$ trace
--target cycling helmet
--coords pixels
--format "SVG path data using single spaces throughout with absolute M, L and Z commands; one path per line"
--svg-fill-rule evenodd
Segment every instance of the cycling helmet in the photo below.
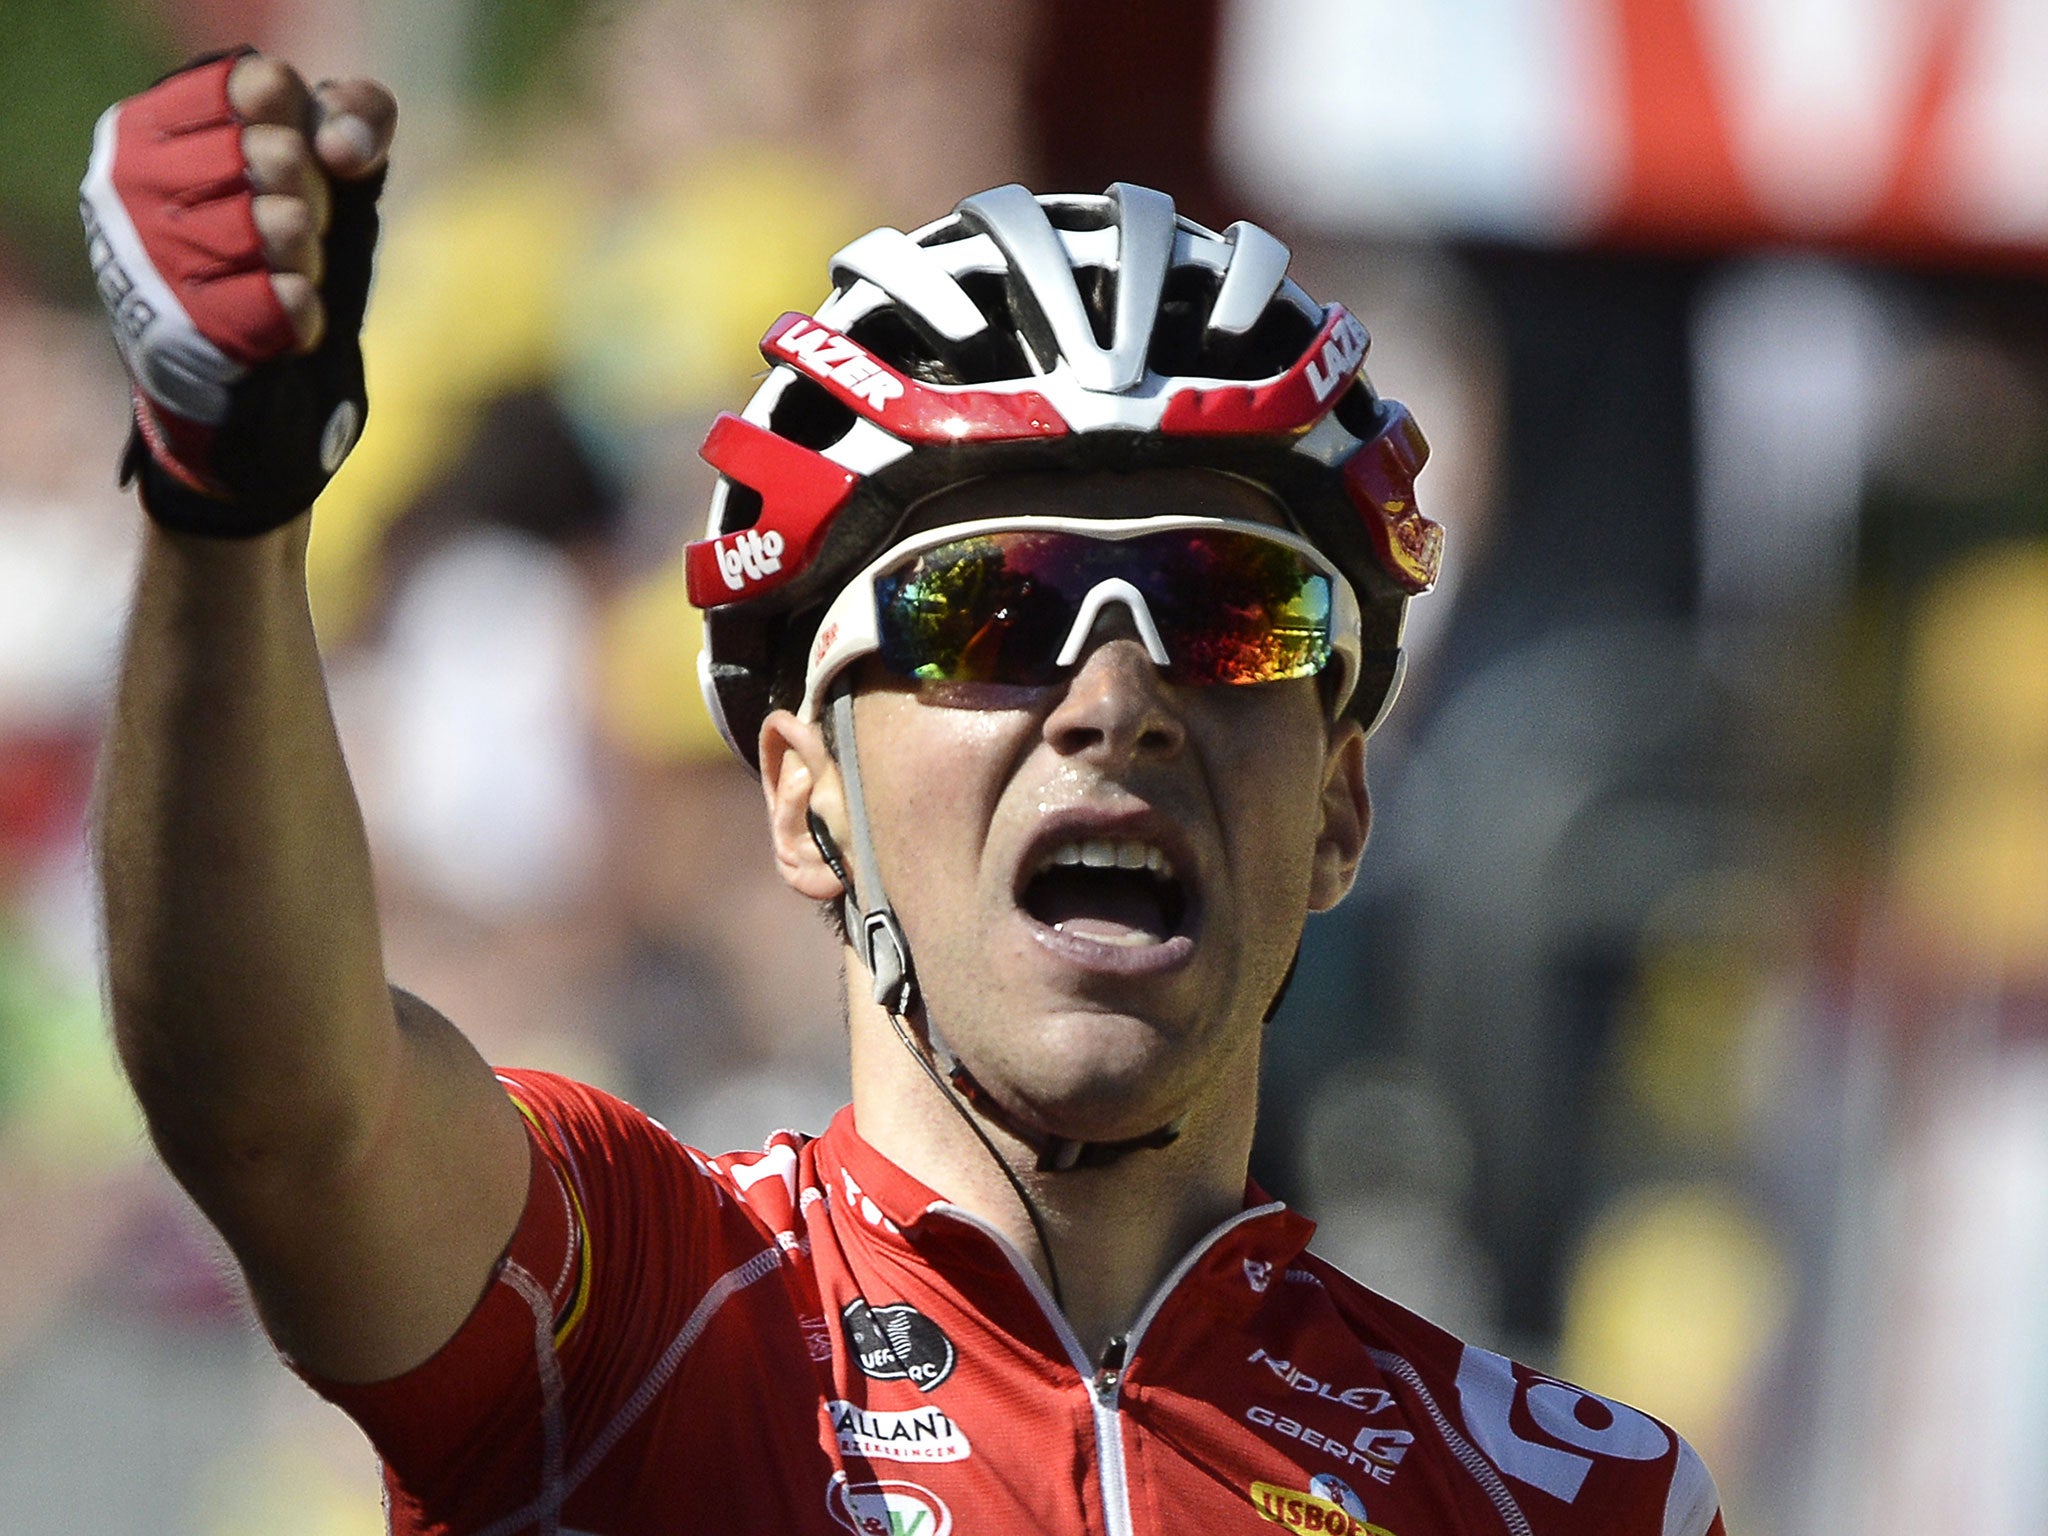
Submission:
M 718 417 L 701 450 L 719 475 L 704 537 L 685 552 L 689 598 L 706 613 L 700 676 L 710 714 L 737 755 L 754 764 L 760 723 L 773 707 L 793 705 L 812 626 L 841 585 L 888 544 L 911 504 L 935 490 L 998 472 L 1195 464 L 1239 475 L 1268 489 L 1351 582 L 1365 615 L 1365 661 L 1349 709 L 1373 726 L 1398 688 L 1404 605 L 1435 581 L 1443 533 L 1414 506 L 1413 481 L 1429 450 L 1407 410 L 1377 396 L 1361 369 L 1370 338 L 1342 305 L 1320 306 L 1287 277 L 1288 248 L 1257 225 L 1239 221 L 1221 235 L 1178 215 L 1167 195 L 1122 183 L 1100 196 L 1036 196 L 1014 183 L 965 198 L 950 215 L 909 234 L 885 227 L 858 238 L 831 259 L 832 293 L 814 315 L 784 314 L 761 342 L 771 372 L 741 412 Z

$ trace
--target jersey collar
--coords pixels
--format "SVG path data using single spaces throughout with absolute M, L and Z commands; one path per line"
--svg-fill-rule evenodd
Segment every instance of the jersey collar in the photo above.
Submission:
M 890 1161 L 859 1136 L 852 1105 L 842 1109 L 816 1144 L 816 1168 L 832 1202 L 850 1219 L 841 1225 L 867 1241 L 908 1254 L 957 1281 L 977 1272 L 1007 1274 L 1012 1267 L 1007 1254 L 990 1253 L 991 1245 L 1008 1246 L 984 1224 L 967 1217 L 937 1192 Z M 1247 1179 L 1244 1208 L 1206 1235 L 1190 1252 L 1191 1262 L 1164 1287 L 1154 1306 L 1161 1311 L 1190 1291 L 1202 1295 L 1207 1314 L 1254 1312 L 1267 1295 L 1284 1284 L 1315 1230 L 1314 1222 L 1271 1198 Z

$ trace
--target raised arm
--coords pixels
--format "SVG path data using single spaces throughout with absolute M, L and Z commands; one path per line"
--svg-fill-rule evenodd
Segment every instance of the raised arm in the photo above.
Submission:
M 343 1380 L 380 1379 L 421 1362 L 451 1336 L 480 1295 L 522 1209 L 529 1169 L 519 1117 L 474 1049 L 432 1009 L 386 987 L 366 839 L 329 710 L 304 584 L 305 504 L 351 443 L 362 415 L 355 343 L 374 232 L 373 199 L 396 117 L 389 93 L 361 80 L 308 89 L 287 66 L 252 55 L 191 69 L 126 104 L 101 130 L 85 204 L 96 269 L 137 387 L 142 491 L 151 516 L 103 769 L 98 839 L 107 923 L 111 1000 L 119 1050 L 165 1161 L 230 1242 L 277 1342 L 309 1370 Z

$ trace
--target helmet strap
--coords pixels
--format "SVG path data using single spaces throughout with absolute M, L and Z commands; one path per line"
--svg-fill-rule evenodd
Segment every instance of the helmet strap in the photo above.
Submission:
M 833 702 L 834 724 L 840 748 L 839 759 L 856 881 L 846 881 L 844 868 L 834 867 L 845 888 L 843 909 L 847 929 L 870 973 L 873 1000 L 895 1016 L 906 1016 L 919 1000 L 907 939 L 884 894 L 866 811 L 855 734 L 852 690 L 842 687 Z M 873 904 L 863 909 L 862 892 Z

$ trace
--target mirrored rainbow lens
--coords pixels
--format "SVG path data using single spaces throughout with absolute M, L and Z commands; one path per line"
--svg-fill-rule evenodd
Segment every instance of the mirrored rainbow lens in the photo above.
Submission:
M 925 552 L 877 581 L 881 658 L 898 675 L 925 680 L 1046 683 L 1057 674 L 1052 661 L 1072 620 L 1073 607 L 1037 573 L 1050 565 L 1046 534 L 966 538 Z
M 1330 661 L 1333 597 L 1329 579 L 1294 549 L 1241 530 L 1223 528 L 1175 530 L 1125 539 L 1100 539 L 1073 532 L 1019 531 L 972 536 L 922 552 L 876 580 L 881 658 L 895 673 L 915 679 L 1043 685 L 1059 677 L 1056 658 L 1089 591 L 1113 577 L 1129 580 L 1143 596 L 1170 659 L 1165 676 L 1182 685 L 1249 684 L 1314 676 Z

